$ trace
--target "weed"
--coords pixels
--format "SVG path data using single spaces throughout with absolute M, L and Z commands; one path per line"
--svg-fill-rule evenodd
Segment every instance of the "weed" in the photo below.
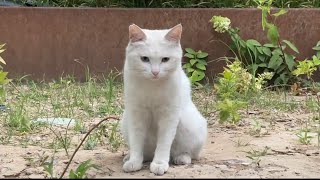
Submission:
M 50 162 L 45 162 L 43 165 L 43 166 L 45 170 L 50 176 L 51 179 L 55 178 L 54 177 L 53 170 L 54 156 L 52 157 Z
M 100 169 L 99 168 L 97 165 L 93 164 L 91 164 L 91 160 L 86 160 L 88 161 L 83 162 L 79 165 L 75 171 L 74 170 L 70 170 L 69 177 L 71 179 L 86 179 L 89 178 L 85 175 L 88 170 L 92 168 L 96 169 Z
M 194 51 L 194 50 L 190 48 L 186 48 L 185 50 L 186 52 L 184 56 L 190 59 L 189 60 L 186 64 L 185 64 L 182 66 L 185 70 L 193 86 L 199 87 L 203 87 L 202 86 L 199 82 L 205 78 L 205 73 L 207 64 L 206 60 L 208 53 L 200 51 L 202 50 L 196 51 Z
M 237 141 L 231 140 L 232 142 L 236 143 L 236 146 L 239 147 L 245 147 L 250 145 L 250 142 L 244 142 L 239 139 L 241 138 L 238 138 Z
M 252 160 L 253 160 L 254 163 L 258 165 L 259 168 L 261 159 L 261 157 L 267 155 L 267 153 L 270 148 L 271 147 L 265 146 L 266 147 L 262 150 L 264 151 L 262 151 L 251 149 L 251 151 L 245 152 L 249 155 L 245 156 L 249 158 Z
M 299 139 L 299 143 L 300 141 L 301 143 L 306 145 L 310 144 L 310 142 L 313 137 L 309 135 L 309 130 L 305 129 L 302 129 L 296 134 Z

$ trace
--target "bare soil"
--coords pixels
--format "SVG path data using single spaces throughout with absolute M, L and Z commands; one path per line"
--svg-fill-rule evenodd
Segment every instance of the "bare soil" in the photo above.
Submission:
M 76 155 L 68 171 L 69 173 L 70 168 L 75 169 L 81 162 L 91 159 L 94 164 L 98 165 L 102 169 L 98 170 L 93 169 L 88 171 L 87 175 L 91 178 L 160 178 L 275 178 L 315 178 L 320 177 L 320 161 L 317 134 L 312 134 L 311 144 L 307 145 L 302 144 L 296 134 L 300 128 L 304 126 L 305 121 L 311 117 L 310 113 L 298 111 L 287 113 L 286 112 L 251 109 L 247 112 L 242 112 L 242 121 L 237 126 L 219 124 L 217 121 L 217 112 L 211 112 L 208 116 L 208 140 L 203 150 L 199 161 L 194 161 L 189 165 L 171 165 L 167 173 L 162 176 L 156 176 L 149 172 L 149 163 L 145 163 L 142 170 L 132 173 L 124 173 L 122 169 L 122 160 L 127 151 L 127 147 L 123 146 L 115 152 L 111 152 L 106 146 L 98 146 L 91 150 L 85 150 L 81 148 Z M 30 144 L 25 147 L 19 143 L 11 143 L 7 145 L 0 145 L 0 178 L 50 178 L 41 165 L 44 157 L 49 156 L 46 161 L 50 160 L 53 154 L 53 150 L 42 145 L 49 142 L 50 131 L 45 133 L 29 135 Z M 63 149 L 59 149 L 54 155 L 54 176 L 58 178 L 68 161 L 68 157 Z M 260 123 L 261 128 L 255 128 L 254 124 L 254 120 Z M 75 148 L 75 144 L 68 150 L 70 155 Z M 310 122 L 310 127 L 316 127 L 318 124 Z M 75 139 L 81 139 L 83 135 L 74 136 Z M 258 156 L 254 157 L 254 152 Z M 69 177 L 67 172 L 65 177 Z M 21 137 L 27 136 L 22 134 Z

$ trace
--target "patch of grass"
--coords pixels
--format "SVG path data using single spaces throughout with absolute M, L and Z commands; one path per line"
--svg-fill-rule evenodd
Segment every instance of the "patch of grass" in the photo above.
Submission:
M 267 153 L 270 148 L 271 147 L 266 146 L 265 147 L 262 151 L 258 150 L 251 149 L 253 150 L 246 152 L 248 154 L 247 157 L 251 159 L 255 163 L 259 166 L 260 166 L 261 157 L 267 155 Z

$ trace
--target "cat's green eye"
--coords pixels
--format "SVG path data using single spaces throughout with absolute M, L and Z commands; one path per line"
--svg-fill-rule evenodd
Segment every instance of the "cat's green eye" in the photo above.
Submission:
M 141 59 L 143 62 L 149 62 L 150 61 L 148 57 L 144 56 L 142 56 Z
M 164 57 L 163 59 L 162 57 L 162 62 L 168 62 L 170 58 L 168 57 Z

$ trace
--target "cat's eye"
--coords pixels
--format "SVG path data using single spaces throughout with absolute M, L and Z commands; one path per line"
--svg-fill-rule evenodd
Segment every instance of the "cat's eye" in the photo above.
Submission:
M 141 59 L 143 62 L 149 62 L 150 61 L 148 57 L 144 56 L 142 56 Z
M 163 59 L 162 57 L 162 62 L 168 62 L 170 58 L 168 57 L 164 57 Z

